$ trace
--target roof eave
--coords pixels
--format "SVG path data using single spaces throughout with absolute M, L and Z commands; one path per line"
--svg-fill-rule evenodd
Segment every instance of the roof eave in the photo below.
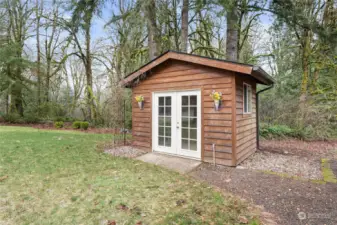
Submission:
M 275 80 L 266 72 L 260 67 L 258 66 L 253 66 L 252 70 L 252 74 L 250 74 L 262 83 L 260 84 L 270 85 L 275 83 Z M 256 76 L 257 75 L 259 76 Z

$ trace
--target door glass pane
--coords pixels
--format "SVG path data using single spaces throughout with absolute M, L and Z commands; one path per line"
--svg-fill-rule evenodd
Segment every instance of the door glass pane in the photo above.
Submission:
M 189 127 L 188 122 L 189 122 L 189 118 L 187 117 L 183 117 L 182 120 L 182 127 Z
M 171 138 L 166 137 L 165 140 L 165 146 L 167 147 L 171 147 Z
M 164 116 L 164 107 L 159 107 L 159 114 L 160 116 Z
M 191 118 L 192 117 L 196 117 L 197 115 L 197 107 L 190 107 L 190 111 L 189 109 L 190 113 Z
M 164 137 L 158 137 L 158 142 L 159 146 L 164 146 Z
M 189 96 L 181 96 L 181 100 L 182 104 L 181 107 L 181 120 L 182 124 L 181 135 L 181 148 L 187 150 L 191 150 L 196 151 L 197 149 L 197 118 L 198 114 L 197 101 L 197 95 L 191 95 Z
M 187 106 L 189 103 L 188 102 L 189 96 L 182 96 L 182 104 L 183 106 Z
M 165 97 L 158 97 L 159 104 L 158 107 L 158 137 L 158 145 L 160 146 L 171 147 L 171 140 L 172 142 L 171 135 L 171 128 L 172 130 L 171 119 L 172 109 L 171 104 L 172 100 L 170 95 Z
M 190 143 L 190 150 L 197 150 L 197 141 L 195 141 L 191 140 Z
M 165 116 L 171 116 L 171 107 L 165 107 Z
M 171 126 L 171 117 L 165 117 L 165 126 Z
M 190 105 L 193 106 L 197 106 L 197 96 L 190 96 Z
M 164 106 L 164 97 L 159 97 L 159 104 L 160 106 Z
M 182 107 L 182 116 L 184 117 L 188 116 L 188 107 Z
M 159 136 L 164 136 L 164 127 L 159 127 Z
M 164 117 L 159 117 L 159 126 L 164 126 Z
M 189 138 L 189 134 L 188 136 L 189 132 L 188 134 L 188 129 L 182 129 L 182 138 Z
M 189 149 L 188 144 L 189 141 L 185 139 L 182 139 L 182 144 L 181 148 L 184 149 Z
M 190 118 L 190 127 L 192 128 L 196 128 L 197 126 L 197 118 Z
M 171 106 L 171 97 L 166 97 L 165 102 L 166 107 L 167 106 Z
M 197 139 L 197 129 L 190 129 L 190 137 L 188 138 L 193 139 Z
M 165 136 L 167 137 L 171 137 L 171 127 L 165 127 Z

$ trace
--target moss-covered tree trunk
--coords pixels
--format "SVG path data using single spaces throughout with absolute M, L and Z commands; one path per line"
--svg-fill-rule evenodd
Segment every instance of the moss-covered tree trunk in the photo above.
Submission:
M 301 84 L 300 97 L 299 101 L 300 111 L 299 126 L 303 128 L 303 124 L 305 108 L 307 97 L 308 86 L 309 80 L 310 67 L 310 63 L 311 45 L 310 47 L 311 39 L 311 33 L 309 29 L 305 29 L 303 33 L 302 48 L 302 77 Z

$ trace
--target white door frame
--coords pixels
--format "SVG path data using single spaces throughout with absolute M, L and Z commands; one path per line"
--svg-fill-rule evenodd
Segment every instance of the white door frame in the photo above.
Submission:
M 171 154 L 176 154 L 176 142 L 172 139 L 177 136 L 176 135 L 176 128 L 172 126 L 176 124 L 172 121 L 174 114 L 173 112 L 176 112 L 176 101 L 174 92 L 159 92 L 157 93 L 152 93 L 152 121 L 153 119 L 152 128 L 152 151 L 156 151 Z M 158 117 L 158 109 L 159 103 L 158 101 L 159 97 L 168 97 L 170 96 L 171 98 L 171 147 L 169 147 L 159 146 L 158 141 L 158 128 L 159 124 Z
M 201 123 L 201 89 L 194 90 L 182 90 L 166 91 L 152 92 L 152 152 L 159 152 L 167 154 L 178 155 L 182 157 L 186 157 L 201 160 L 201 134 L 202 130 Z M 181 95 L 197 95 L 197 151 L 187 150 L 181 149 Z M 158 117 L 158 107 L 159 103 L 158 101 L 159 97 L 165 97 L 167 96 L 171 96 L 171 131 L 171 147 L 159 146 L 158 141 L 158 128 L 159 124 Z
M 194 158 L 201 159 L 201 91 L 199 90 L 197 90 L 192 91 L 183 91 L 177 92 L 176 97 L 177 95 L 177 109 L 178 107 L 177 114 L 177 126 L 179 126 L 179 129 L 177 129 L 177 154 L 182 156 Z M 185 95 L 196 95 L 197 97 L 197 150 L 195 151 L 182 149 L 182 133 L 181 135 L 182 129 L 182 124 L 181 117 L 182 119 L 181 110 L 182 106 L 181 97 Z

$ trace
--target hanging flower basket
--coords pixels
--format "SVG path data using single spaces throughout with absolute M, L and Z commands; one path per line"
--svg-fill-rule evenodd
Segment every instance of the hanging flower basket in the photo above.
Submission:
M 217 112 L 219 109 L 221 104 L 221 100 L 222 94 L 221 92 L 216 92 L 214 89 L 210 95 L 211 99 L 212 98 L 214 102 L 214 108 Z
M 135 97 L 135 98 L 137 102 L 140 109 L 143 109 L 144 107 L 144 97 L 140 95 L 138 96 Z

